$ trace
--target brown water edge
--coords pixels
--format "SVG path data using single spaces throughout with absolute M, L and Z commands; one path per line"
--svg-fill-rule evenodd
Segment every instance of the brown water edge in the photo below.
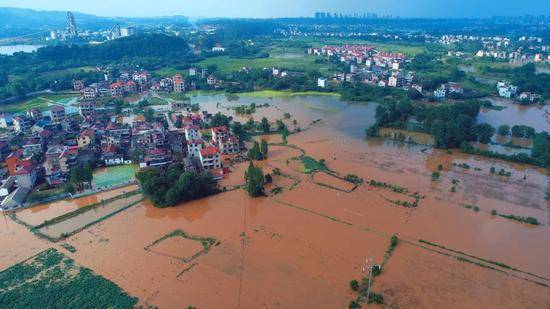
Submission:
M 73 211 L 79 208 L 93 204 L 94 204 L 102 200 L 106 200 L 130 191 L 134 191 L 138 188 L 137 184 L 128 186 L 91 195 L 75 199 L 66 199 L 45 204 L 43 204 L 20 210 L 16 214 L 17 218 L 26 223 L 35 226 L 44 222 L 44 221 L 52 219 Z
M 192 304 L 199 307 L 236 307 L 240 303 L 243 308 L 265 306 L 344 307 L 348 300 L 347 281 L 360 269 L 363 258 L 361 250 L 353 250 L 357 245 L 383 255 L 385 240 L 378 235 L 358 233 L 344 225 L 313 215 L 277 204 L 267 198 L 252 200 L 247 198 L 244 191 L 239 190 L 219 195 L 172 209 L 155 209 L 148 203 L 124 212 L 87 231 L 71 237 L 68 242 L 78 248 L 75 258 L 123 286 L 143 301 L 162 307 L 180 307 Z M 197 265 L 177 278 L 178 273 L 190 266 L 174 259 L 160 257 L 142 249 L 149 243 L 169 232 L 178 228 L 198 236 L 206 236 L 218 238 L 222 243 L 194 261 Z M 200 220 L 188 220 L 198 211 L 202 216 Z M 204 212 L 205 203 L 217 205 Z M 171 213 L 159 218 L 155 213 Z M 108 242 L 98 242 L 102 238 L 107 238 Z
M 396 184 L 426 195 L 415 210 L 391 204 L 388 200 L 408 198 L 401 194 L 363 185 L 352 193 L 344 193 L 307 182 L 308 176 L 292 170 L 285 164 L 286 159 L 297 155 L 297 150 L 275 145 L 267 161 L 257 162 L 266 172 L 276 167 L 301 180 L 297 188 L 269 198 L 249 199 L 241 189 L 169 209 L 156 209 L 146 202 L 69 238 L 68 242 L 77 248 L 75 259 L 115 282 L 145 303 L 166 307 L 180 307 L 190 305 L 201 307 L 311 307 L 324 308 L 345 307 L 353 297 L 348 288 L 348 280 L 360 278 L 363 259 L 372 253 L 380 261 L 390 237 L 394 232 L 407 239 L 424 239 L 483 258 L 505 263 L 514 267 L 550 278 L 550 267 L 545 263 L 549 255 L 549 235 L 547 226 L 531 228 L 499 218 L 494 218 L 485 212 L 476 213 L 459 205 L 475 198 L 483 209 L 503 206 L 497 193 L 485 194 L 469 188 L 494 183 L 500 192 L 512 192 L 518 195 L 518 205 L 506 205 L 519 214 L 525 210 L 545 212 L 522 203 L 533 200 L 543 200 L 541 180 L 547 177 L 535 169 L 524 167 L 529 176 L 526 182 L 499 178 L 480 177 L 470 170 L 465 171 L 451 164 L 462 157 L 416 147 L 373 146 L 333 134 L 328 128 L 320 126 L 289 138 L 290 142 L 305 149 L 307 154 L 317 159 L 326 158 L 328 166 L 342 175 L 353 173 L 367 180 L 374 179 Z M 433 296 L 444 304 L 470 304 L 471 295 L 462 293 L 469 287 L 490 282 L 498 285 L 504 295 L 515 295 L 521 289 L 520 299 L 541 299 L 541 292 L 529 282 L 475 266 L 469 267 L 466 279 L 452 281 L 463 269 L 463 262 L 445 258 L 452 275 L 442 272 L 448 283 L 436 281 L 439 271 L 415 272 L 415 279 L 428 285 L 435 284 Z M 222 243 L 191 263 L 184 263 L 176 259 L 160 258 L 142 248 L 177 228 L 194 235 L 219 239 Z M 390 274 L 393 258 L 420 259 L 419 263 L 432 263 L 432 258 L 420 249 L 400 253 L 401 244 L 380 279 Z M 472 160 L 485 171 L 495 162 L 512 169 L 513 165 L 497 161 L 485 161 L 476 157 L 464 156 L 462 160 Z M 225 181 L 239 183 L 247 164 L 239 164 Z M 430 179 L 432 167 L 442 163 L 446 164 L 440 182 L 433 183 Z M 467 198 L 450 192 L 450 177 L 459 179 L 459 190 L 468 191 Z M 495 305 L 494 294 L 490 291 L 475 295 L 484 304 Z M 424 297 L 421 290 L 402 297 L 413 300 Z M 174 244 L 167 247 L 179 252 L 183 249 Z M 520 190 L 531 186 L 533 190 L 526 192 Z M 375 290 L 386 291 L 375 284 Z M 443 258 L 437 255 L 434 264 Z
M 323 185 L 331 187 L 337 190 L 346 191 L 351 191 L 357 186 L 352 183 L 323 172 L 316 172 L 312 177 L 312 181 L 319 185 Z
M 454 258 L 445 256 L 415 247 L 405 243 L 399 243 L 382 274 L 376 278 L 373 289 L 383 294 L 385 302 L 401 308 L 544 308 L 550 305 L 550 295 L 548 288 L 465 262 L 458 261 Z
M 52 245 L 48 242 L 38 238 L 23 226 L 15 222 L 10 218 L 4 214 L 0 214 L 0 271 L 1 271 L 32 256 L 41 252 Z
M 101 219 L 143 199 L 143 195 L 137 194 L 124 198 L 117 199 L 95 208 L 54 224 L 48 225 L 37 230 L 37 232 L 53 239 L 59 239 L 64 235 L 68 235 L 85 227 Z
M 540 257 L 549 255 L 550 248 L 544 245 L 550 241 L 547 225 L 534 228 L 499 218 L 494 218 L 486 213 L 476 213 L 460 206 L 474 203 L 486 210 L 496 209 L 500 212 L 518 215 L 533 215 L 548 225 L 548 202 L 544 200 L 544 192 L 548 183 L 548 175 L 544 174 L 538 169 L 523 165 L 488 159 L 475 156 L 458 154 L 454 150 L 452 156 L 440 151 L 426 150 L 421 146 L 412 146 L 406 145 L 400 148 L 384 144 L 373 146 L 338 136 L 320 138 L 318 134 L 308 131 L 302 134 L 289 137 L 290 142 L 299 144 L 311 156 L 318 158 L 330 153 L 334 160 L 327 160 L 329 168 L 346 173 L 350 171 L 366 180 L 371 179 L 380 180 L 406 187 L 412 192 L 420 192 L 428 196 L 404 223 L 395 230 L 408 232 L 409 236 L 417 235 L 421 238 L 432 237 L 448 247 L 461 249 L 510 264 L 521 265 L 535 272 L 550 274 L 550 267 L 541 262 Z M 469 162 L 471 166 L 477 166 L 487 175 L 482 177 L 471 170 L 464 171 L 451 164 L 462 160 Z M 489 176 L 489 168 L 494 165 L 512 171 L 513 178 Z M 452 175 L 442 172 L 441 181 L 432 182 L 430 176 L 440 163 L 453 171 Z M 459 182 L 457 187 L 461 194 L 450 193 L 453 178 Z M 519 256 L 513 253 L 527 250 L 531 253 Z M 423 219 L 417 224 L 411 224 L 418 219 Z M 522 180 L 523 174 L 527 175 L 527 180 Z M 331 132 L 327 132 L 323 136 L 331 136 Z M 379 222 L 386 222 L 385 218 Z M 368 225 L 378 224 L 373 222 Z
M 257 162 L 267 173 L 275 167 L 301 181 L 296 188 L 268 198 L 249 199 L 243 190 L 228 192 L 168 209 L 156 209 L 148 201 L 124 211 L 67 239 L 78 250 L 73 255 L 75 260 L 118 284 L 141 301 L 161 307 L 185 307 L 190 304 L 199 307 L 307 307 L 324 308 L 345 307 L 353 296 L 348 287 L 349 280 L 362 277 L 361 268 L 365 257 L 374 254 L 377 260 L 381 259 L 393 233 L 407 239 L 424 239 L 477 256 L 497 261 L 543 276 L 550 277 L 550 266 L 545 263 L 550 255 L 548 225 L 534 228 L 463 208 L 460 204 L 476 202 L 484 212 L 494 208 L 507 210 L 517 215 L 533 212 L 536 216 L 548 214 L 544 207 L 532 207 L 544 203 L 544 181 L 548 176 L 530 167 L 455 153 L 451 155 L 417 146 L 381 143 L 377 145 L 345 137 L 321 124 L 289 138 L 290 143 L 305 149 L 308 155 L 317 159 L 326 158 L 328 167 L 341 175 L 354 174 L 366 180 L 373 179 L 399 185 L 426 195 L 415 210 L 395 205 L 387 200 L 408 198 L 385 189 L 362 185 L 350 194 L 316 185 L 308 180 L 309 176 L 290 170 L 285 161 L 300 154 L 298 150 L 282 146 L 270 146 L 269 160 Z M 469 287 L 491 282 L 502 287 L 503 294 L 514 295 L 520 289 L 533 299 L 541 299 L 541 293 L 529 282 L 475 268 L 473 275 L 457 283 L 448 276 L 448 283 L 433 281 L 439 272 L 415 273 L 418 281 L 439 285 L 433 288 L 436 297 L 443 303 L 467 303 L 471 296 L 460 292 Z M 202 237 L 214 237 L 222 243 L 190 263 L 148 252 L 144 248 L 159 238 L 177 229 Z M 454 165 L 462 160 L 481 168 L 484 173 L 494 164 L 513 171 L 512 179 L 490 176 L 474 170 L 465 170 Z M 237 164 L 222 184 L 242 184 L 246 164 Z M 429 175 L 440 163 L 445 165 L 440 181 L 432 182 Z M 493 293 L 476 294 L 481 303 L 494 304 Z M 401 257 L 400 244 L 380 279 L 392 270 L 392 259 Z M 449 270 L 460 272 L 463 265 L 461 261 L 451 260 Z M 20 256 L 26 253 L 14 243 L 6 242 Z M 452 178 L 459 180 L 455 195 L 450 192 Z M 167 244 L 168 249 L 178 252 L 184 250 L 176 244 Z M 412 260 L 420 255 L 406 251 L 403 256 Z M 410 299 L 422 297 L 422 291 L 414 291 Z M 420 254 L 421 263 L 432 261 L 424 254 Z M 527 174 L 527 181 L 521 181 L 520 172 Z M 503 203 L 502 196 L 514 196 Z M 24 243 L 34 238 L 22 237 Z M 512 279 L 514 284 L 504 284 Z

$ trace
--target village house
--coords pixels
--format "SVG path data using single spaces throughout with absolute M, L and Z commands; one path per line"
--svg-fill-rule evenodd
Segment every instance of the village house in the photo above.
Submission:
M 92 100 L 96 98 L 97 96 L 97 94 L 95 89 L 91 87 L 87 87 L 82 90 L 83 98 L 87 100 Z
M 24 156 L 22 151 L 15 151 L 17 152 L 12 152 L 7 158 L 5 161 L 8 169 L 8 171 L 11 176 L 15 176 L 17 170 L 21 169 L 19 168 L 30 166 L 34 168 L 34 165 L 30 156 Z
M 210 85 L 215 85 L 217 82 L 217 80 L 215 76 L 211 75 L 210 74 L 207 78 L 207 84 Z
M 317 85 L 318 87 L 325 88 L 327 87 L 327 79 L 323 78 L 318 78 Z
M 27 139 L 27 141 L 23 146 L 23 152 L 25 156 L 32 156 L 36 154 L 39 154 L 43 152 L 45 143 L 43 141 L 40 137 L 36 136 L 35 137 L 31 137 Z
M 222 154 L 235 154 L 239 152 L 240 148 L 239 139 L 234 135 L 227 136 L 229 137 L 219 139 L 217 143 L 219 149 Z
M 43 116 L 41 111 L 35 108 L 32 108 L 27 111 L 27 115 L 35 121 L 41 120 Z
M 86 149 L 88 148 L 95 143 L 95 141 L 96 135 L 94 130 L 90 128 L 86 128 L 88 129 L 83 130 L 77 138 L 77 143 L 79 148 L 82 149 Z
M 74 80 L 73 83 L 73 87 L 75 91 L 80 91 L 84 88 L 84 84 L 82 80 Z
M 13 118 L 13 122 L 14 130 L 17 132 L 25 132 L 29 130 L 33 124 L 33 120 L 29 117 L 25 115 L 18 115 Z
M 93 101 L 81 101 L 83 102 L 79 102 L 79 114 L 85 119 L 90 118 L 88 117 L 93 117 L 95 114 L 96 105 L 95 104 Z
M 201 136 L 199 129 L 201 128 L 195 125 L 188 125 L 184 127 L 185 137 L 187 141 L 188 141 L 200 139 L 201 137 Z
M 180 74 L 176 74 L 173 78 L 173 88 L 174 92 L 179 92 L 177 93 L 185 92 L 185 81 Z
M 172 162 L 171 156 L 167 150 L 163 149 L 150 149 L 146 151 L 144 159 L 140 163 L 140 168 L 165 166 L 171 164 Z
M 443 84 L 440 87 L 435 90 L 434 90 L 433 94 L 436 99 L 444 99 L 446 97 L 447 91 Z
M 203 147 L 204 143 L 202 139 L 193 139 L 191 140 L 187 140 L 187 157 L 191 159 L 192 158 L 199 158 L 200 152 L 200 151 Z
M 124 86 L 124 90 L 126 94 L 133 94 L 137 92 L 137 86 L 135 81 L 131 80 L 127 82 L 126 82 Z
M 217 147 L 208 147 L 200 150 L 199 154 L 200 156 L 200 161 L 202 166 L 204 170 L 220 169 L 221 167 L 221 158 L 220 153 Z
M 111 95 L 113 97 L 122 97 L 124 94 L 124 87 L 122 83 L 120 82 L 115 82 L 110 85 Z
M 60 124 L 64 122 L 66 118 L 65 109 L 63 106 L 59 105 L 54 105 L 50 110 L 50 114 L 51 122 L 54 124 Z
M 211 128 L 212 140 L 216 143 L 222 139 L 229 137 L 229 132 L 226 126 L 218 126 L 220 127 L 215 127 Z
M 215 52 L 225 52 L 226 49 L 220 44 L 216 44 L 213 48 L 212 46 L 212 51 Z
M 511 85 L 505 82 L 500 81 L 500 82 L 497 83 L 497 90 L 500 97 L 509 98 L 516 94 L 517 91 L 517 87 L 513 85 Z

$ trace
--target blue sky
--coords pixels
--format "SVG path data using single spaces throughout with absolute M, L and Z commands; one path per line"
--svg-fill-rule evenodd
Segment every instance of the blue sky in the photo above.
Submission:
M 315 11 L 324 11 L 350 13 L 363 13 L 372 12 L 380 14 L 390 14 L 405 17 L 490 17 L 496 15 L 505 15 L 510 16 L 530 14 L 541 15 L 550 15 L 550 0 L 228 0 L 76 0 L 0 0 L 0 7 L 22 7 L 41 10 L 70 10 L 104 16 L 146 17 L 153 16 L 182 15 L 193 17 L 263 17 L 298 16 L 312 16 Z

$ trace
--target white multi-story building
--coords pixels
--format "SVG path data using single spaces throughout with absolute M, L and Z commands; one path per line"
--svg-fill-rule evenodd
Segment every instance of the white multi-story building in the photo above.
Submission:
M 517 90 L 517 86 L 514 86 L 502 81 L 497 83 L 497 90 L 498 92 L 500 97 L 509 98 L 516 94 Z
M 184 128 L 186 140 L 188 141 L 197 140 L 201 138 L 201 133 L 200 135 L 199 126 L 189 125 Z
M 19 115 L 13 118 L 13 123 L 15 131 L 20 132 L 26 132 L 31 127 L 33 123 L 31 118 L 25 115 Z
M 323 78 L 318 78 L 318 87 L 325 88 L 326 88 L 327 84 L 327 79 Z
M 188 140 L 187 143 L 187 157 L 190 158 L 199 158 L 200 154 L 200 152 L 203 148 L 203 141 L 199 139 L 195 139 L 197 140 Z
M 203 168 L 203 169 L 207 170 L 216 169 L 220 169 L 221 167 L 221 158 L 219 150 L 215 147 L 210 147 L 202 149 L 201 149 L 199 153 L 200 155 L 200 161 Z
M 51 120 L 53 124 L 60 124 L 64 122 L 66 118 L 65 108 L 63 106 L 57 105 L 50 109 L 50 114 Z

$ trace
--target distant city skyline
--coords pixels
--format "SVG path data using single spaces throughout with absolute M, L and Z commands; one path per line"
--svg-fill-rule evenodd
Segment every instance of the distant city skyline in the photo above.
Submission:
M 490 0 L 481 1 L 477 0 L 381 0 L 377 1 L 359 0 L 281 0 L 275 1 L 269 0 L 205 0 L 201 1 L 191 0 L 165 0 L 159 3 L 153 1 L 127 0 L 108 1 L 104 0 L 27 0 L 23 2 L 19 0 L 0 0 L 0 7 L 13 7 L 43 10 L 73 11 L 107 17 L 147 17 L 181 15 L 192 17 L 244 17 L 259 18 L 313 16 L 315 12 L 325 12 L 351 14 L 377 13 L 379 15 L 390 15 L 403 17 L 452 18 L 479 18 L 497 16 L 550 15 L 550 2 L 537 0 L 506 0 L 502 1 Z

